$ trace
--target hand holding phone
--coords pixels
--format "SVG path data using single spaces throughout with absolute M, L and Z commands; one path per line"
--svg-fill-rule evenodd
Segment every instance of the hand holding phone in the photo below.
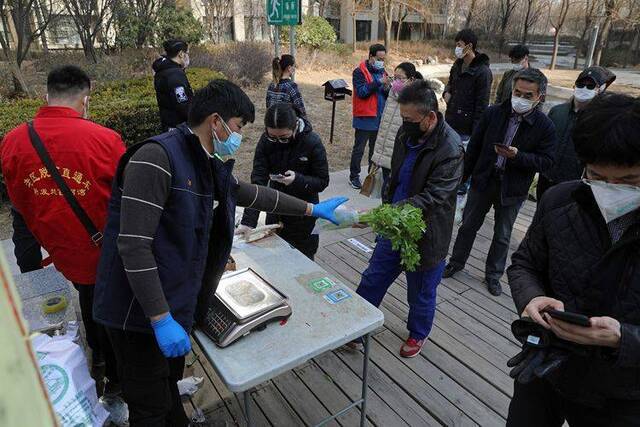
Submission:
M 274 181 L 280 181 L 284 179 L 286 177 L 282 174 L 269 174 L 269 178 Z
M 553 318 L 569 323 L 580 326 L 586 327 L 590 327 L 591 323 L 589 317 L 581 314 L 563 311 L 558 310 L 550 308 L 547 308 L 542 311 L 546 313 Z

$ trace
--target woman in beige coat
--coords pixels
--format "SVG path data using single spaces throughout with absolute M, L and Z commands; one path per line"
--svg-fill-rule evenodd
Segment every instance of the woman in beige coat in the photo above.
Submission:
M 382 117 L 372 159 L 372 163 L 382 168 L 383 178 L 383 192 L 386 187 L 390 172 L 391 166 L 391 159 L 397 133 L 403 122 L 397 100 L 398 96 L 402 89 L 416 79 L 423 79 L 423 76 L 418 72 L 413 64 L 408 62 L 403 62 L 395 68 L 392 84 Z M 438 96 L 440 102 L 442 91 L 444 87 L 443 83 L 436 79 L 429 79 L 429 83 Z

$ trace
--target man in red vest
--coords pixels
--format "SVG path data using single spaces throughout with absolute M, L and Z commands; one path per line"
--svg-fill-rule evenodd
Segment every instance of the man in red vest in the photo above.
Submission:
M 360 189 L 362 185 L 360 179 L 361 163 L 367 141 L 369 145 L 369 165 L 373 153 L 381 118 L 383 113 L 390 86 L 389 78 L 384 68 L 384 62 L 386 55 L 386 48 L 380 44 L 375 44 L 370 47 L 368 60 L 363 61 L 353 72 L 353 81 L 354 93 L 352 98 L 353 104 L 353 126 L 355 130 L 355 141 L 351 156 L 350 171 L 350 185 L 355 189 Z
M 18 264 L 23 272 L 39 268 L 40 246 L 48 252 L 54 265 L 78 290 L 81 312 L 88 344 L 92 351 L 94 368 L 104 364 L 108 392 L 117 391 L 118 387 L 115 359 L 103 327 L 94 322 L 92 313 L 93 291 L 100 252 L 99 239 L 90 235 L 63 195 L 32 143 L 27 124 L 22 124 L 5 136 L 0 149 L 1 164 L 9 197 L 13 205 L 14 223 L 14 239 Z M 33 128 L 66 185 L 97 230 L 104 230 L 113 177 L 119 160 L 126 149 L 120 135 L 86 119 L 88 108 L 91 82 L 87 74 L 76 66 L 63 66 L 52 71 L 47 78 L 47 105 L 40 108 L 33 121 Z

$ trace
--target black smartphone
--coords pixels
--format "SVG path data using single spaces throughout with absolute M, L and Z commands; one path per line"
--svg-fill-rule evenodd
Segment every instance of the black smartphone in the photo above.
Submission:
M 561 320 L 569 323 L 581 326 L 587 327 L 591 327 L 590 321 L 588 317 L 584 315 L 570 312 L 556 310 L 554 309 L 548 308 L 543 310 L 543 312 L 547 313 L 555 319 Z

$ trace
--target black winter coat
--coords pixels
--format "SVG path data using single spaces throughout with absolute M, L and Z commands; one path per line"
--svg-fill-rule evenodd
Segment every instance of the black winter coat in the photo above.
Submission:
M 319 194 L 329 185 L 329 177 L 328 164 L 325 149 L 319 136 L 313 132 L 310 123 L 305 121 L 305 129 L 297 135 L 291 143 L 286 144 L 269 142 L 264 133 L 256 147 L 251 178 L 251 183 L 267 186 L 314 204 L 319 202 Z M 283 228 L 279 235 L 309 257 L 317 250 L 317 238 L 309 238 L 317 220 L 311 217 L 280 216 L 268 214 L 266 224 L 283 223 Z M 270 180 L 269 174 L 283 174 L 289 170 L 294 171 L 296 175 L 293 183 L 288 186 Z M 241 223 L 250 227 L 256 227 L 259 215 L 259 211 L 252 209 L 246 209 Z
M 541 111 L 537 109 L 524 117 L 511 144 L 518 149 L 518 154 L 512 159 L 507 159 L 505 169 L 502 176 L 502 203 L 507 206 L 523 202 L 526 198 L 536 172 L 543 172 L 551 167 L 553 163 L 553 152 L 556 142 L 556 135 L 553 123 Z M 492 179 L 498 179 L 495 168 L 497 159 L 494 144 L 504 144 L 504 139 L 507 129 L 508 121 L 512 113 L 511 100 L 502 104 L 489 107 L 485 112 L 468 145 L 465 159 L 464 180 L 472 177 L 471 186 L 477 190 L 484 191 L 489 185 Z
M 419 242 L 421 261 L 418 270 L 423 271 L 432 268 L 443 260 L 447 255 L 452 235 L 458 187 L 462 176 L 464 151 L 459 135 L 443 120 L 442 115 L 438 113 L 438 124 L 418 154 L 411 178 L 410 195 L 403 203 L 408 203 L 422 210 L 427 230 Z M 396 138 L 391 164 L 391 179 L 383 199 L 384 203 L 391 203 L 395 191 L 399 184 L 399 174 L 406 156 L 406 142 L 408 138 L 401 127 Z
M 187 121 L 189 108 L 190 103 L 193 97 L 193 92 L 188 80 L 185 72 L 181 65 L 165 57 L 161 57 L 154 62 L 152 67 L 154 71 L 154 84 L 159 111 L 160 118 L 163 131 L 174 128 L 179 124 Z
M 575 151 L 572 136 L 573 130 L 579 113 L 574 111 L 573 100 L 568 102 L 554 106 L 549 112 L 548 116 L 554 123 L 558 140 L 554 152 L 554 166 L 543 174 L 553 183 L 558 183 L 580 179 L 583 173 L 584 165 L 579 159 Z
M 459 59 L 454 63 L 451 69 L 448 83 L 445 89 L 445 93 L 450 93 L 451 97 L 447 105 L 445 120 L 458 134 L 471 135 L 474 129 L 478 125 L 483 113 L 489 104 L 493 77 L 489 65 L 489 57 L 485 54 L 477 54 L 467 69 L 463 72 L 463 60 Z
M 640 406 L 640 221 L 630 227 L 618 242 L 612 245 L 609 232 L 589 187 L 578 180 L 556 185 L 547 191 L 539 205 L 530 227 L 518 250 L 513 254 L 512 263 L 507 272 L 513 298 L 519 313 L 523 312 L 527 304 L 536 296 L 547 296 L 563 301 L 566 310 L 592 316 L 611 316 L 621 323 L 621 342 L 617 352 L 607 348 L 591 347 L 592 353 L 589 358 L 573 356 L 550 381 L 564 397 L 593 406 L 605 403 L 604 399 L 638 400 Z

